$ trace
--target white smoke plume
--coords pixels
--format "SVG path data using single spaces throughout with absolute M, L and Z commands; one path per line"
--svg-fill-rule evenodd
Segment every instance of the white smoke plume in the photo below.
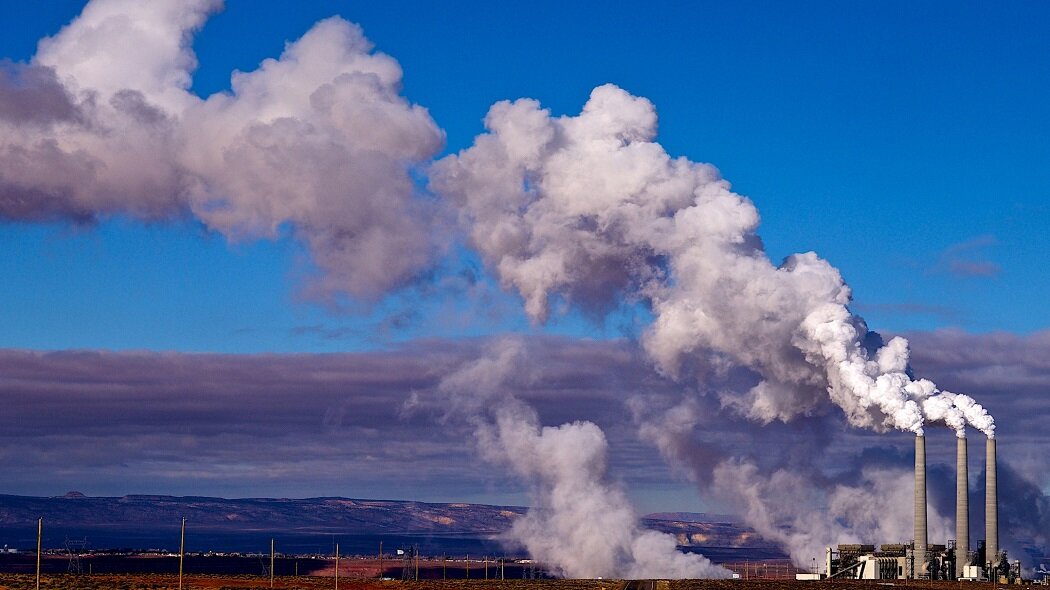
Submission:
M 528 383 L 534 376 L 528 368 L 527 351 L 522 340 L 506 339 L 494 343 L 483 357 L 462 366 L 441 381 L 432 404 L 443 409 L 446 417 L 463 416 L 474 426 L 477 447 L 485 461 L 506 466 L 530 486 L 534 504 L 524 516 L 515 522 L 508 534 L 510 540 L 525 547 L 529 554 L 561 576 L 576 578 L 726 578 L 731 573 L 699 555 L 678 552 L 674 536 L 641 528 L 637 515 L 623 491 L 607 480 L 607 441 L 601 429 L 592 422 L 578 421 L 555 426 L 542 426 L 534 409 L 510 393 L 510 385 Z M 429 404 L 418 392 L 408 403 L 408 408 Z
M 192 37 L 222 0 L 160 0 L 146 3 L 129 0 L 92 0 L 82 14 L 53 37 L 42 40 L 32 63 L 0 65 L 0 219 L 31 220 L 63 218 L 93 220 L 116 214 L 155 220 L 192 214 L 207 227 L 233 240 L 277 236 L 286 230 L 305 242 L 320 272 L 315 285 L 322 294 L 341 292 L 372 298 L 408 282 L 431 263 L 440 241 L 432 227 L 437 214 L 419 197 L 409 170 L 428 161 L 441 147 L 445 136 L 425 110 L 400 96 L 402 71 L 394 58 L 375 52 L 359 27 L 336 17 L 320 21 L 276 59 L 266 59 L 256 71 L 233 74 L 232 90 L 201 99 L 189 91 L 197 61 L 191 48 Z
M 730 388 L 720 393 L 722 404 L 762 424 L 816 413 L 828 398 L 843 410 L 851 424 L 880 431 L 895 428 L 921 435 L 926 421 L 942 422 L 962 434 L 967 423 L 992 437 L 995 423 L 970 397 L 940 391 L 930 380 L 911 378 L 907 340 L 894 338 L 885 343 L 848 309 L 851 293 L 836 269 L 812 253 L 795 254 L 776 267 L 768 258 L 756 233 L 760 216 L 751 201 L 732 192 L 713 167 L 670 156 L 655 141 L 657 117 L 652 103 L 608 84 L 595 89 L 579 116 L 554 117 L 532 99 L 494 104 L 485 121 L 488 132 L 478 137 L 473 146 L 436 164 L 431 174 L 432 186 L 460 206 L 461 221 L 474 245 L 507 288 L 518 290 L 532 319 L 544 322 L 554 297 L 601 311 L 620 296 L 649 301 L 655 319 L 642 340 L 646 351 L 664 373 L 677 377 L 691 371 L 716 374 L 736 365 L 757 371 L 762 380 L 741 395 Z M 724 458 L 723 449 L 692 446 L 688 433 L 697 426 L 699 406 L 686 400 L 653 422 L 635 407 L 642 437 L 651 440 L 698 485 L 735 506 L 760 534 L 783 545 L 798 566 L 805 567 L 828 545 L 874 539 L 907 540 L 911 531 L 910 472 L 866 472 L 855 486 L 819 484 L 796 471 L 781 469 L 765 476 L 753 462 Z M 948 534 L 948 522 L 934 513 L 929 524 L 934 534 Z M 685 456 L 704 465 L 689 465 Z
M 792 255 L 777 267 L 769 260 L 756 233 L 760 216 L 751 201 L 733 192 L 712 166 L 669 156 L 655 140 L 657 119 L 653 104 L 610 84 L 596 88 L 578 116 L 554 117 L 532 99 L 495 103 L 484 120 L 488 132 L 477 137 L 473 146 L 436 163 L 431 173 L 431 187 L 455 202 L 472 243 L 506 286 L 520 292 L 529 315 L 540 323 L 548 317 L 551 298 L 559 297 L 599 310 L 623 295 L 648 301 L 656 318 L 644 337 L 646 351 L 666 374 L 679 375 L 695 354 L 713 350 L 729 363 L 755 369 L 764 380 L 727 404 L 763 423 L 811 413 L 829 396 L 853 425 L 880 430 L 895 428 L 921 434 L 926 419 L 964 421 L 992 436 L 995 425 L 979 405 L 957 406 L 950 412 L 940 411 L 948 401 L 930 381 L 913 379 L 908 372 L 909 349 L 906 340 L 894 337 L 882 347 L 860 318 L 849 311 L 850 291 L 835 268 L 812 252 Z

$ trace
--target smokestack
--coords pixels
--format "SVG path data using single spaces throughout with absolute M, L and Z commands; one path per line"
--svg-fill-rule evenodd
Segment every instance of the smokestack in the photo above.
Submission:
M 968 494 L 968 446 L 966 437 L 957 437 L 957 507 L 956 514 L 956 579 L 961 578 L 964 573 L 964 567 L 968 565 L 969 541 Z
M 927 543 L 926 464 L 925 439 L 923 435 L 918 435 L 915 441 L 915 486 L 914 509 L 914 565 L 915 577 L 919 577 L 923 572 L 926 559 Z
M 986 561 L 993 566 L 997 565 L 999 549 L 998 542 L 998 521 L 996 453 L 996 440 L 988 437 L 986 445 L 986 498 L 985 507 L 986 523 L 985 527 L 986 533 Z

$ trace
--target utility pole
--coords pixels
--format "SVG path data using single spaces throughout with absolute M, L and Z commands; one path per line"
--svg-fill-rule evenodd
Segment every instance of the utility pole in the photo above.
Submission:
M 186 518 L 183 516 L 181 524 L 180 544 L 179 561 L 179 590 L 182 590 L 183 586 L 183 573 L 184 559 L 185 537 Z
M 466 579 L 470 580 L 469 579 L 469 555 L 466 555 L 465 560 L 465 569 Z
M 379 577 L 381 580 L 384 576 L 383 557 L 383 541 L 381 540 L 379 544 Z
M 484 558 L 485 580 L 488 580 L 489 576 L 489 570 L 488 566 L 489 562 L 487 555 Z
M 37 551 L 36 560 L 36 590 L 40 589 L 41 556 L 42 534 L 42 518 L 38 518 L 38 525 Z
M 273 538 L 271 538 L 271 543 L 270 566 L 270 588 L 273 588 L 274 580 L 275 549 L 275 542 Z
M 336 542 L 335 549 L 335 577 L 334 575 L 335 583 L 335 590 L 338 590 L 339 584 L 339 546 Z
M 419 581 L 419 555 L 418 546 L 416 546 L 414 551 L 415 553 L 415 581 Z

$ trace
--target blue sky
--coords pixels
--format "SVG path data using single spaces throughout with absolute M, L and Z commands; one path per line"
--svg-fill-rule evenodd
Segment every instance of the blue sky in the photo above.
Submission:
M 773 259 L 812 248 L 837 266 L 854 289 L 856 307 L 875 330 L 906 331 L 956 327 L 966 330 L 1029 333 L 1050 326 L 1044 294 L 1050 286 L 1047 253 L 1050 249 L 1050 44 L 1045 35 L 1050 9 L 1045 3 L 853 3 L 808 3 L 803 7 L 773 2 L 702 4 L 651 3 L 644 11 L 629 3 L 519 3 L 329 2 L 262 3 L 233 0 L 208 22 L 194 44 L 200 64 L 192 87 L 201 96 L 227 89 L 231 70 L 251 70 L 323 17 L 338 14 L 361 25 L 378 50 L 396 57 L 405 71 L 405 96 L 428 109 L 447 134 L 447 152 L 465 148 L 482 129 L 481 119 L 493 101 L 534 96 L 558 115 L 577 113 L 592 87 L 610 81 L 653 101 L 660 115 L 660 140 L 671 154 L 715 164 L 738 191 L 753 198 L 763 217 L 761 234 Z M 118 218 L 93 226 L 0 224 L 0 271 L 8 278 L 0 294 L 3 347 L 48 349 L 89 348 L 235 352 L 360 350 L 406 339 L 529 330 L 605 338 L 632 332 L 645 314 L 613 318 L 599 326 L 572 312 L 543 328 L 531 328 L 511 294 L 499 295 L 491 278 L 480 279 L 499 302 L 496 317 L 480 321 L 453 288 L 437 298 L 404 292 L 376 305 L 327 308 L 298 296 L 305 251 L 291 239 L 231 244 L 189 222 L 149 225 Z M 0 55 L 19 62 L 31 58 L 38 38 L 54 33 L 80 11 L 78 2 L 4 3 Z M 454 271 L 481 266 L 465 254 L 445 262 Z M 464 317 L 449 321 L 450 308 Z

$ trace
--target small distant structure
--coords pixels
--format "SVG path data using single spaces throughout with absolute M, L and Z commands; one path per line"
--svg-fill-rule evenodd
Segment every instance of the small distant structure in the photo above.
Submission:
M 1047 569 L 1045 564 L 1041 564 L 1039 570 L 1035 571 L 1036 578 L 1036 582 L 1046 586 L 1050 586 L 1050 570 Z
M 65 548 L 69 560 L 67 568 L 67 573 L 74 574 L 82 574 L 83 570 L 80 558 L 87 546 L 87 541 L 86 537 L 82 539 L 69 539 L 68 536 L 65 540 Z
M 9 548 L 7 544 L 5 544 L 2 549 L 1 547 L 0 549 L 0 553 L 5 554 L 15 554 L 19 553 L 18 549 L 14 548 Z
M 402 557 L 402 571 L 401 578 L 403 581 L 418 580 L 418 564 L 419 550 L 418 545 L 413 545 L 408 547 L 397 550 L 397 554 Z
M 269 577 L 270 571 L 267 561 L 266 557 L 259 555 L 259 560 L 261 571 L 261 577 Z

